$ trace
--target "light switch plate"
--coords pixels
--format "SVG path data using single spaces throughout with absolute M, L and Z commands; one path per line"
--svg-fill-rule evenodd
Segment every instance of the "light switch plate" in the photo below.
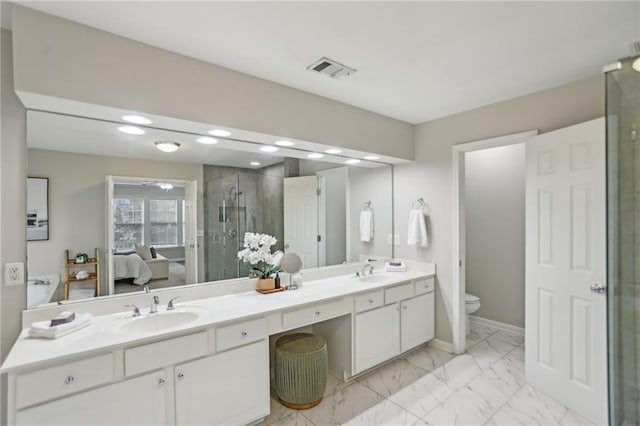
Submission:
M 6 263 L 4 268 L 5 276 L 5 285 L 24 285 L 24 263 Z

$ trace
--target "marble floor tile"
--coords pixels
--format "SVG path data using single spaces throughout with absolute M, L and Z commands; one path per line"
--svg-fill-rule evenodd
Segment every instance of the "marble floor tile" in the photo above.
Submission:
M 405 359 L 399 359 L 383 366 L 368 374 L 356 380 L 384 397 L 388 397 L 422 377 L 428 374 L 426 370 L 416 366 Z
M 432 371 L 445 363 L 454 357 L 456 355 L 430 346 L 421 346 L 404 357 L 405 359 L 415 365 L 428 371 Z
M 473 357 L 467 354 L 463 354 L 454 358 L 435 370 L 431 373 L 450 387 L 455 390 L 461 389 L 474 378 L 480 375 L 483 372 L 473 358 Z
M 529 385 L 524 385 L 503 408 L 509 415 L 517 420 L 521 424 L 552 425 L 558 425 L 569 410 L 561 404 L 545 395 Z
M 524 344 L 524 336 L 502 330 L 498 330 L 497 332 L 489 336 L 490 339 L 503 342 L 508 343 L 514 346 L 519 346 Z
M 481 395 L 466 388 L 462 388 L 445 401 L 437 406 L 422 418 L 427 424 L 436 426 L 449 425 L 453 426 L 464 425 L 482 425 L 489 419 L 495 410 L 495 407 Z
M 503 408 L 495 413 L 490 420 L 485 423 L 486 426 L 511 426 L 526 425 L 529 423 L 523 423 L 514 417 L 507 411 Z
M 581 416 L 571 410 L 568 410 L 565 416 L 562 418 L 561 423 L 562 426 L 594 426 L 594 424 L 588 421 Z
M 498 330 L 491 327 L 486 326 L 475 323 L 472 322 L 470 327 L 471 331 L 466 337 L 467 347 L 468 348 L 498 331 Z
M 514 346 L 498 340 L 493 341 L 489 340 L 493 337 L 489 337 L 468 349 L 467 353 L 471 356 L 481 369 L 486 369 L 505 355 L 513 350 Z
M 354 426 L 359 425 L 396 425 L 400 426 L 405 425 L 411 425 L 422 426 L 426 425 L 422 420 L 387 399 L 385 400 L 349 421 L 346 425 Z
M 511 371 L 507 362 L 500 360 L 489 368 L 483 371 L 481 375 L 472 380 L 466 387 L 468 389 L 484 398 L 488 403 L 491 414 L 496 411 L 514 395 L 524 384 L 521 380 L 519 371 Z
M 297 411 L 279 419 L 274 422 L 269 424 L 268 426 L 314 426 L 314 424 L 305 417 L 301 411 Z
M 417 416 L 422 418 L 431 410 L 451 396 L 455 391 L 433 374 L 428 374 L 388 398 L 393 402 Z
M 354 382 L 348 386 L 324 398 L 318 406 L 304 411 L 304 416 L 308 419 L 315 425 L 340 425 L 352 419 L 382 401 L 383 397 L 360 383 Z
M 337 377 L 330 373 L 327 376 L 327 383 L 326 388 L 324 394 L 325 397 L 334 393 L 338 391 L 351 384 L 353 382 L 345 382 Z
M 270 401 L 270 414 L 259 425 L 270 425 L 275 423 L 281 419 L 291 414 L 295 413 L 295 410 L 290 409 L 281 404 L 277 400 L 277 396 L 275 396 L 275 392 L 273 392 L 272 397 Z

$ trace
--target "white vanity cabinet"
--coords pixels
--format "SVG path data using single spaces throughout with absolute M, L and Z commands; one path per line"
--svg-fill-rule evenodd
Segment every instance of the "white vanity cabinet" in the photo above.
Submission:
M 269 383 L 268 348 L 266 340 L 261 341 L 194 361 L 175 366 L 176 424 L 181 425 L 241 425 L 248 424 L 269 414 L 270 406 Z
M 384 301 L 382 301 L 380 292 L 366 293 L 355 298 L 354 343 L 354 374 L 360 373 L 421 344 L 425 343 L 434 337 L 434 286 L 433 277 L 426 280 L 421 280 L 390 287 L 384 290 Z M 373 307 L 381 305 L 383 302 L 384 306 L 364 311 L 369 306 Z
M 76 425 L 80 426 L 93 425 L 165 425 L 170 423 L 167 411 L 170 401 L 165 370 L 161 370 L 127 380 L 56 400 L 17 412 L 15 418 L 15 425 Z

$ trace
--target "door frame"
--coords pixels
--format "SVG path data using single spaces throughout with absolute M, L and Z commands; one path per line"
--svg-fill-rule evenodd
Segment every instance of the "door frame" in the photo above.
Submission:
M 522 132 L 486 139 L 457 144 L 452 146 L 453 169 L 453 227 L 452 280 L 452 325 L 453 351 L 457 354 L 463 353 L 466 349 L 466 335 L 465 304 L 464 295 L 466 291 L 465 273 L 466 267 L 466 242 L 465 215 L 465 154 L 469 152 L 523 143 L 530 138 L 539 134 L 539 130 L 531 130 Z
M 112 205 L 114 193 L 114 185 L 119 181 L 130 181 L 137 182 L 154 181 L 185 185 L 185 187 L 192 184 L 196 188 L 195 201 L 192 211 L 185 213 L 195 215 L 193 222 L 196 229 L 195 240 L 195 246 L 196 259 L 195 263 L 196 273 L 196 281 L 198 281 L 200 269 L 197 262 L 198 246 L 197 242 L 198 238 L 197 234 L 198 202 L 198 183 L 197 179 L 183 179 L 150 177 L 139 177 L 125 176 L 105 175 L 106 197 L 106 221 L 105 225 L 106 239 L 106 247 L 105 249 L 107 261 L 107 281 L 108 295 L 113 295 L 115 290 L 113 262 L 113 218 Z M 186 255 L 186 239 L 185 241 L 185 257 Z

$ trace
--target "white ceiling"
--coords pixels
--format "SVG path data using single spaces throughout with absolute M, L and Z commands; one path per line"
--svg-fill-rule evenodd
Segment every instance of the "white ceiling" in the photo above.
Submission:
M 236 70 L 412 123 L 417 123 L 564 84 L 600 73 L 603 66 L 629 54 L 630 43 L 640 39 L 640 2 L 240 2 L 192 2 L 49 1 L 45 2 L 19 2 L 26 6 L 152 45 Z M 345 79 L 336 80 L 304 70 L 308 65 L 324 55 L 357 69 L 357 73 Z

